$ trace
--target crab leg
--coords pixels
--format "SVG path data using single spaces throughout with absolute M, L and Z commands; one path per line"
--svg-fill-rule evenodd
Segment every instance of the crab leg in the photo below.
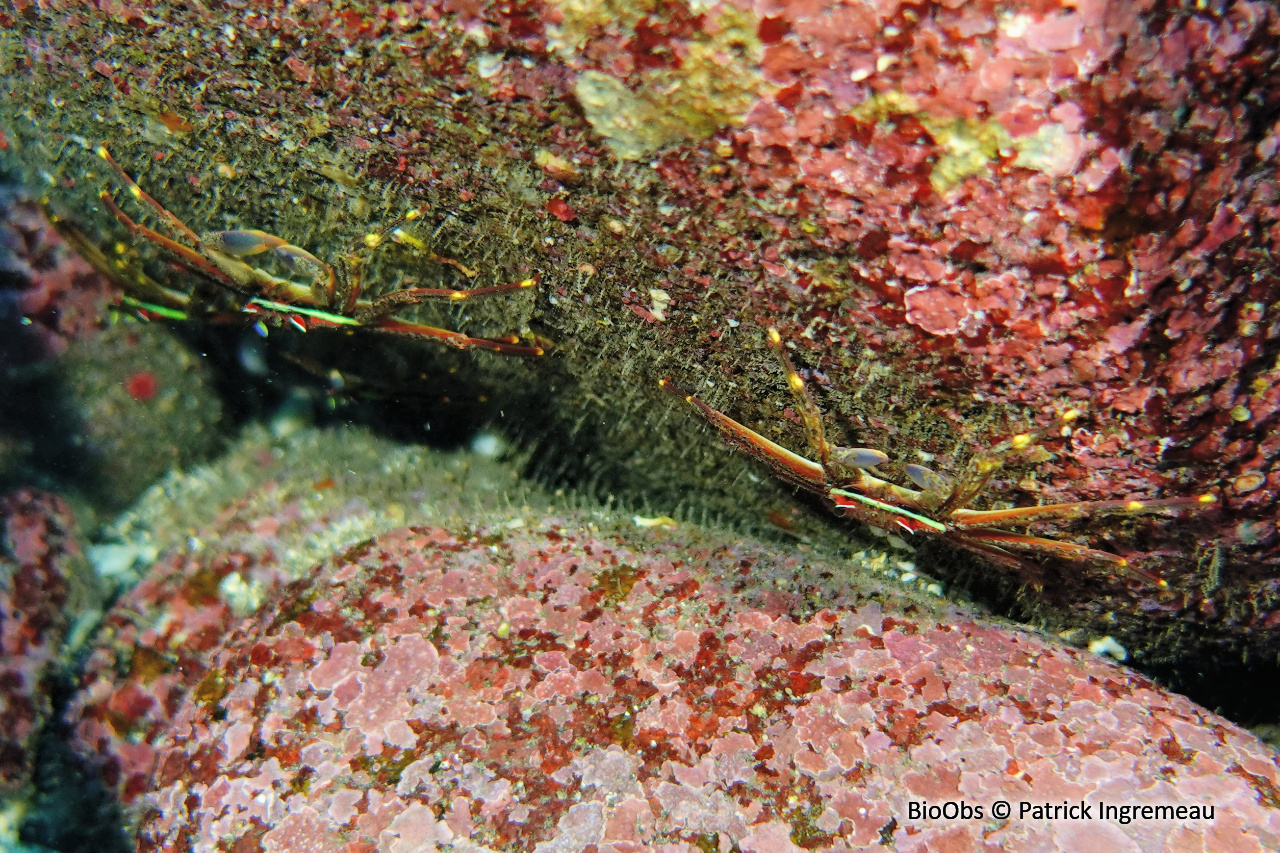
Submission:
M 825 494 L 827 487 L 826 472 L 822 466 L 781 446 L 714 409 L 694 395 L 687 394 L 679 389 L 668 379 L 664 378 L 658 383 L 661 387 L 682 398 L 697 409 L 710 424 L 717 429 L 726 442 L 752 458 L 769 465 L 773 468 L 780 478 L 794 485 L 819 494 Z
M 112 214 L 134 235 L 153 242 L 177 256 L 186 264 L 196 270 L 224 283 L 235 290 L 241 289 L 243 285 L 233 277 L 208 260 L 195 250 L 134 221 L 119 207 L 108 192 L 102 191 L 98 197 L 105 203 Z
M 1045 538 L 991 530 L 974 530 L 953 536 L 953 540 L 966 547 L 985 554 L 1004 550 L 994 543 L 1023 547 L 1054 554 L 1065 559 L 1100 562 L 1132 573 L 1161 588 L 1168 588 L 1168 582 L 1140 568 L 1124 557 L 1073 543 Z
M 200 243 L 199 237 L 177 217 L 160 204 L 142 189 L 123 169 L 114 159 L 104 145 L 99 145 L 96 149 L 96 153 L 112 168 L 126 185 L 131 195 L 147 204 L 163 219 L 173 228 L 194 243 Z
M 374 330 L 434 338 L 449 346 L 460 349 L 476 348 L 515 356 L 542 356 L 545 351 L 540 347 L 517 344 L 518 338 L 510 338 L 505 340 L 471 337 L 458 332 L 420 324 L 397 320 L 393 318 L 383 318 L 366 327 Z
M 106 278 L 114 280 L 123 275 L 129 279 L 130 289 L 139 292 L 159 309 L 173 311 L 184 316 L 190 300 L 186 295 L 169 289 L 152 280 L 140 271 L 123 270 L 105 256 L 99 247 L 70 221 L 60 216 L 46 201 L 42 201 L 41 206 L 46 218 L 59 234 L 96 270 Z
M 344 312 L 350 314 L 356 311 L 363 289 L 362 269 L 367 257 L 358 249 L 347 256 L 350 267 L 349 274 L 340 282 L 335 280 L 335 289 L 330 295 L 330 306 L 341 300 Z M 399 226 L 418 218 L 425 212 L 425 208 L 417 208 L 376 232 L 366 234 L 360 241 L 364 249 L 375 250 L 385 243 L 388 235 L 396 242 L 408 245 L 425 252 L 435 258 L 421 241 L 404 232 Z M 455 262 L 451 262 L 471 278 L 475 273 Z
M 399 223 L 395 223 L 382 233 L 389 232 L 393 240 L 404 245 L 408 245 L 427 256 L 430 260 L 452 266 L 457 269 L 468 278 L 474 278 L 477 273 L 454 259 L 432 252 L 422 241 L 398 227 Z M 401 222 L 414 219 L 422 214 L 423 209 L 419 209 L 404 217 Z
M 782 363 L 786 376 L 788 387 L 794 398 L 805 428 L 806 437 L 811 449 L 815 450 L 819 457 L 818 461 L 824 471 L 831 472 L 831 447 L 826 438 L 819 407 L 795 369 L 781 341 L 781 337 L 776 329 L 770 328 L 765 335 L 770 348 Z
M 948 514 L 966 507 L 984 491 L 991 478 L 1003 465 L 1003 458 L 1009 454 L 1032 446 L 1045 435 L 1076 420 L 1081 415 L 1077 409 L 1069 409 L 1046 427 L 1028 432 L 1014 435 L 993 447 L 981 456 L 971 461 L 962 478 L 938 508 L 939 514 Z
M 952 511 L 948 519 L 959 528 L 975 525 L 986 525 L 1015 520 L 1037 520 L 1051 518 L 1074 519 L 1096 514 L 1117 513 L 1134 514 L 1164 510 L 1203 507 L 1217 502 L 1213 494 L 1203 494 L 1195 497 L 1148 500 L 1127 500 L 1087 501 L 993 510 L 979 510 L 959 509 Z
M 1129 562 L 1126 558 L 1111 553 L 1064 541 L 995 530 L 973 530 L 956 537 L 956 541 L 968 543 L 974 540 L 985 543 L 1003 543 L 1049 551 L 1059 556 L 1078 559 L 1086 558 L 1099 560 L 1120 567 L 1127 567 Z
M 355 306 L 354 315 L 363 319 L 383 317 L 397 310 L 434 299 L 458 301 L 495 294 L 525 289 L 536 285 L 536 279 L 532 278 L 513 283 L 476 288 L 468 290 L 457 290 L 442 288 L 412 288 L 393 292 L 372 300 L 358 302 Z

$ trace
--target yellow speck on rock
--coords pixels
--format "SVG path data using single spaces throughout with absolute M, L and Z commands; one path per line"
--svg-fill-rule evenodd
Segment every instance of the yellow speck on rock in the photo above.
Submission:
M 925 114 L 917 117 L 944 151 L 935 164 L 929 180 L 935 191 L 942 193 L 956 186 L 967 177 L 980 174 L 1000 155 L 1002 149 L 1010 147 L 1011 137 L 997 120 L 980 121 L 960 118 L 942 121 L 934 120 Z
M 677 526 L 677 523 L 674 519 L 667 516 L 651 517 L 637 516 L 633 516 L 633 522 L 637 527 L 644 528 L 662 527 L 667 528 L 673 528 Z

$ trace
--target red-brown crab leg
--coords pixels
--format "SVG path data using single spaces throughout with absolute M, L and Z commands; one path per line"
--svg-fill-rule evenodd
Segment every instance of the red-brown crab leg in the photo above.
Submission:
M 400 309 L 431 300 L 461 301 L 473 298 L 526 289 L 535 286 L 537 282 L 534 277 L 520 281 L 501 285 L 481 287 L 467 290 L 456 290 L 444 288 L 412 288 L 393 292 L 372 300 L 356 302 L 354 316 L 363 319 L 382 317 Z
M 1069 543 L 1035 537 L 1026 537 L 1015 534 L 1001 534 L 999 540 L 1005 545 L 1021 546 L 1041 550 L 1047 550 L 1057 553 L 1061 557 L 1078 561 L 1093 561 L 1103 563 L 1120 570 L 1129 572 L 1162 589 L 1168 589 L 1168 582 L 1135 565 L 1125 558 L 1106 552 Z M 994 563 L 1024 570 L 1028 564 L 1024 559 L 993 543 L 997 537 L 980 537 L 966 534 L 952 536 L 951 540 L 962 547 L 981 555 Z
M 143 238 L 158 245 L 177 256 L 183 262 L 196 270 L 224 283 L 233 290 L 240 290 L 242 285 L 206 259 L 197 251 L 134 221 L 119 207 L 108 192 L 104 191 L 98 196 L 112 213 L 134 236 Z
M 365 235 L 361 240 L 364 249 L 375 250 L 384 244 L 388 238 L 395 242 L 409 246 L 435 261 L 452 266 L 468 278 L 474 278 L 477 273 L 455 260 L 432 252 L 423 241 L 404 231 L 400 226 L 418 219 L 426 212 L 427 208 L 416 208 L 378 231 Z M 343 309 L 347 314 L 353 314 L 357 309 L 363 289 L 361 270 L 365 257 L 358 251 L 350 254 L 351 268 L 346 287 Z
M 460 349 L 476 348 L 510 355 L 535 357 L 544 355 L 545 350 L 540 347 L 517 344 L 518 338 L 510 338 L 506 340 L 470 337 L 461 333 L 435 327 L 388 318 L 383 318 L 363 327 L 380 331 L 427 337 L 438 340 L 449 346 Z
M 1126 558 L 1107 552 L 1070 542 L 995 530 L 973 530 L 954 536 L 952 540 L 968 544 L 976 541 L 983 543 L 1003 543 L 1011 545 L 1029 547 L 1050 552 L 1063 557 L 1074 559 L 1089 559 L 1101 561 L 1122 568 L 1132 568 Z
M 748 456 L 772 467 L 785 482 L 824 496 L 827 489 L 827 477 L 823 466 L 781 446 L 714 409 L 697 397 L 679 390 L 667 377 L 659 381 L 660 387 L 682 398 L 697 409 L 710 424 L 718 430 L 725 441 Z
M 1037 520 L 1051 518 L 1075 519 L 1093 515 L 1112 513 L 1137 514 L 1172 509 L 1188 509 L 1206 507 L 1217 502 L 1214 495 L 1208 493 L 1193 497 L 1147 500 L 1120 500 L 1086 501 L 992 510 L 957 509 L 950 513 L 949 520 L 957 527 L 984 525 L 1014 520 Z
M 1143 569 L 1124 557 L 1073 543 L 1045 538 L 991 530 L 975 531 L 966 530 L 963 534 L 953 534 L 952 540 L 966 547 L 989 556 L 1003 555 L 1005 561 L 1021 562 L 1017 556 L 1009 554 L 996 543 L 1030 548 L 1039 551 L 1046 551 L 1067 559 L 1103 563 L 1133 574 L 1162 589 L 1167 589 L 1169 585 L 1167 581 Z
M 112 168 L 126 185 L 131 195 L 147 204 L 175 230 L 194 243 L 200 243 L 200 238 L 189 227 L 143 190 L 124 170 L 114 159 L 104 145 L 99 145 L 96 149 L 96 153 Z
M 398 222 L 385 229 L 380 233 L 379 237 L 389 233 L 394 241 L 407 245 L 424 254 L 431 260 L 444 264 L 452 266 L 468 278 L 474 278 L 478 273 L 456 260 L 431 251 L 424 242 L 402 230 L 398 225 L 417 218 L 425 212 L 426 208 L 420 208 L 411 212 Z

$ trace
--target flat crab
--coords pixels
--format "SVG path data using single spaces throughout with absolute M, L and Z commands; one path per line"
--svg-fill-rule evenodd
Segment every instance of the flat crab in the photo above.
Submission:
M 134 198 L 151 208 L 176 236 L 170 237 L 137 222 L 123 211 L 107 190 L 99 196 L 114 216 L 135 236 L 159 246 L 184 266 L 241 297 L 243 311 L 285 321 L 304 330 L 316 327 L 356 327 L 429 338 L 459 349 L 478 348 L 509 355 L 541 356 L 544 349 L 519 343 L 519 338 L 483 338 L 395 318 L 394 312 L 430 300 L 461 301 L 534 287 L 535 280 L 464 290 L 441 288 L 406 288 L 371 299 L 362 298 L 362 269 L 368 253 L 389 241 L 406 244 L 437 261 L 454 266 L 470 278 L 474 273 L 454 260 L 430 253 L 422 243 L 400 227 L 422 214 L 416 209 L 387 227 L 363 237 L 357 249 L 343 257 L 339 265 L 330 264 L 274 235 L 253 229 L 218 231 L 199 235 L 149 195 L 118 164 L 103 145 L 95 151 L 116 172 Z M 297 270 L 310 278 L 308 285 L 279 277 L 242 260 L 269 252 L 289 270 Z M 168 292 L 168 301 L 185 309 L 189 301 Z M 157 306 L 137 303 L 145 309 L 171 317 Z
M 1095 562 L 1131 572 L 1164 589 L 1167 582 L 1140 569 L 1123 556 L 1069 542 L 999 529 L 1004 526 L 1056 519 L 1075 519 L 1104 514 L 1133 514 L 1205 507 L 1216 502 L 1211 493 L 1189 498 L 1086 501 L 986 510 L 970 509 L 1009 454 L 1033 447 L 1045 434 L 1062 429 L 1079 417 L 1079 411 L 1069 409 L 1045 429 L 1017 434 L 976 455 L 956 483 L 922 465 L 904 464 L 903 472 L 916 488 L 895 484 L 871 472 L 889 459 L 881 450 L 833 446 L 826 438 L 819 408 L 787 355 L 777 330 L 768 329 L 767 341 L 781 362 L 815 461 L 793 452 L 714 409 L 695 396 L 680 391 L 666 378 L 659 384 L 694 406 L 730 445 L 768 466 L 779 479 L 823 497 L 836 513 L 884 530 L 936 536 L 1002 565 L 1025 566 L 1025 562 L 1013 550 Z

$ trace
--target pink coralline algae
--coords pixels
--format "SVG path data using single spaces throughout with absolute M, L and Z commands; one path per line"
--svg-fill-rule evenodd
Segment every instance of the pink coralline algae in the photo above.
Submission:
M 203 657 L 240 618 L 219 593 L 219 583 L 229 575 L 244 574 L 247 584 L 279 581 L 279 572 L 257 563 L 255 553 L 269 552 L 272 540 L 269 536 L 260 548 L 242 552 L 232 547 L 216 554 L 167 557 L 107 618 L 87 664 L 82 688 L 69 712 L 80 751 L 99 769 L 105 782 L 127 803 L 144 789 L 155 757 L 151 743 L 166 730 L 174 707 L 204 676 Z M 228 533 L 235 535 L 234 519 Z
M 128 591 L 105 618 L 81 680 L 82 686 L 68 713 L 80 752 L 96 766 L 108 785 L 127 803 L 144 790 L 155 759 L 152 744 L 170 725 L 172 713 L 187 692 L 197 687 L 206 673 L 205 658 L 234 626 L 257 606 L 263 594 L 294 578 L 282 553 L 304 549 L 306 540 L 324 540 L 328 528 L 359 529 L 360 519 L 370 513 L 368 504 L 359 498 L 329 505 L 322 498 L 336 486 L 330 477 L 281 487 L 275 478 L 286 472 L 304 479 L 306 469 L 262 445 L 247 460 L 260 487 L 249 493 L 226 492 L 235 499 L 190 531 L 195 537 L 215 540 L 215 547 L 179 547 L 163 552 L 142 581 Z M 332 461 L 334 457 L 311 446 L 294 445 L 295 452 L 313 452 Z
M 83 585 L 83 557 L 71 533 L 72 518 L 69 507 L 56 496 L 34 490 L 22 490 L 0 497 L 0 519 L 4 532 L 4 556 L 0 556 L 0 776 L 0 793 L 21 788 L 28 780 L 32 762 L 31 739 L 52 711 L 47 681 L 59 659 L 70 622 L 67 605 L 79 583 Z
M 742 592 L 739 578 L 794 572 L 794 559 L 748 545 L 700 544 L 654 536 L 637 543 L 554 525 L 539 532 L 401 528 L 334 558 L 230 634 L 207 658 L 206 676 L 174 715 L 142 813 L 140 851 L 596 851 L 600 853 L 839 850 L 1267 850 L 1280 845 L 1280 770 L 1268 749 L 1237 727 L 1142 678 L 1090 655 L 921 605 L 892 606 L 849 593 L 829 597 L 833 607 L 798 616 L 799 594 Z M 1212 806 L 1212 817 L 1127 821 L 1099 815 L 1103 805 Z M 1021 804 L 1090 803 L 1093 820 L 1056 821 L 1018 813 Z M 912 817 L 913 810 L 950 803 L 983 808 L 983 817 L 955 820 Z M 999 800 L 1013 804 L 1012 818 L 990 815 Z
M 36 204 L 4 197 L 9 194 L 0 187 L 0 270 L 8 279 L 0 290 L 0 322 L 11 322 L 16 318 L 3 316 L 10 311 L 26 320 L 26 325 L 6 331 L 7 340 L 0 349 L 0 366 L 51 357 L 64 352 L 69 341 L 88 337 L 100 328 L 106 304 L 117 295 L 113 285 L 72 250 L 54 229 Z

